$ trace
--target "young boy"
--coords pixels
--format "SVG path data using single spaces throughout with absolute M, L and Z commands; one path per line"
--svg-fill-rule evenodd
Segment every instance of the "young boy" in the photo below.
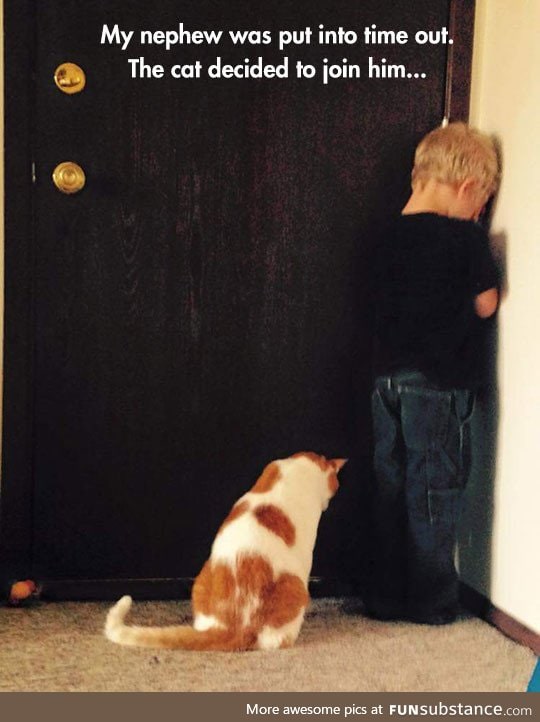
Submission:
M 461 498 L 469 468 L 469 422 L 473 412 L 475 393 L 487 376 L 482 349 L 487 320 L 495 313 L 498 303 L 498 276 L 485 232 L 476 222 L 488 198 L 496 191 L 499 160 L 491 139 L 459 122 L 431 131 L 417 147 L 412 175 L 412 193 L 400 216 L 386 230 L 378 250 L 376 268 L 376 324 L 374 361 L 375 377 L 372 400 L 375 484 L 372 514 L 374 555 L 368 613 L 380 619 L 408 619 L 419 623 L 440 624 L 454 621 L 458 608 L 458 580 L 454 564 L 456 530 Z

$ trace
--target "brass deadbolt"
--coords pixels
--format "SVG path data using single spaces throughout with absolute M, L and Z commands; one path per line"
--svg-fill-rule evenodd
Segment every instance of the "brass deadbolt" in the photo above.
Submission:
M 86 79 L 84 71 L 77 64 L 66 62 L 57 67 L 54 75 L 54 79 L 57 87 L 63 92 L 67 94 L 74 94 L 82 91 L 85 87 Z
M 78 192 L 85 186 L 85 173 L 79 165 L 73 162 L 63 162 L 54 169 L 52 177 L 55 185 L 60 191 L 66 194 L 73 194 Z

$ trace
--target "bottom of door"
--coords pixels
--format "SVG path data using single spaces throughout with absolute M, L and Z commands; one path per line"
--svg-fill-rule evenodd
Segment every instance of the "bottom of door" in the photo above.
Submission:
M 167 578 L 165 579 L 134 579 L 36 580 L 40 590 L 40 597 L 45 600 L 73 600 L 84 601 L 115 600 L 127 593 L 135 599 L 147 600 L 186 599 L 190 597 L 193 578 Z M 311 577 L 309 584 L 309 590 L 312 597 L 335 597 L 350 596 L 355 593 L 352 585 L 342 580 L 316 577 Z

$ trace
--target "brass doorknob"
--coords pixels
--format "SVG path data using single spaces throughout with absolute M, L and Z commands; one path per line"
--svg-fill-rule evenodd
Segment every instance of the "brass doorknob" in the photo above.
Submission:
M 54 75 L 54 79 L 57 86 L 61 91 L 67 94 L 74 94 L 80 92 L 84 89 L 86 80 L 84 70 L 74 63 L 66 62 L 57 67 Z
M 62 162 L 54 169 L 52 177 L 55 185 L 61 192 L 68 194 L 73 194 L 78 192 L 85 186 L 85 176 L 84 172 L 80 166 L 73 162 Z

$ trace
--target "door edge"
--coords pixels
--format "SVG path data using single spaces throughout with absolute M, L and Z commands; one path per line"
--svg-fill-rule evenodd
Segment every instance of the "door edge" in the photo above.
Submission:
M 3 0 L 4 35 L 4 85 L 5 205 L 4 228 L 5 239 L 4 334 L 4 356 L 2 446 L 2 479 L 0 489 L 0 583 L 11 579 L 29 576 L 31 571 L 33 475 L 32 469 L 33 403 L 33 293 L 34 279 L 33 246 L 34 228 L 32 150 L 34 119 L 34 73 L 35 23 L 34 0 Z

